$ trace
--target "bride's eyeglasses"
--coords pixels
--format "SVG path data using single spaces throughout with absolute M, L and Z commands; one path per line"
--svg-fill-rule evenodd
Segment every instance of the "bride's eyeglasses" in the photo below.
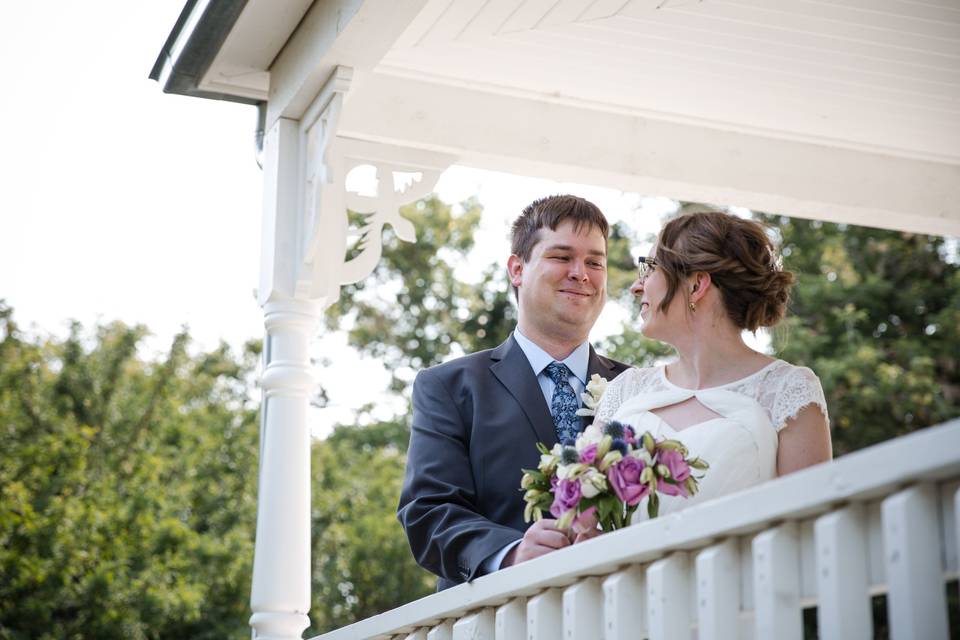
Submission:
M 638 279 L 643 281 L 654 272 L 658 263 L 656 258 L 641 256 L 637 258 L 639 269 Z

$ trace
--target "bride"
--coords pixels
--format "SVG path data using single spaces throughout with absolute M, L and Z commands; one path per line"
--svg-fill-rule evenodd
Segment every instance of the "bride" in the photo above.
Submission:
M 784 316 L 793 275 L 781 269 L 776 252 L 761 223 L 714 211 L 682 215 L 664 225 L 652 255 L 640 258 L 640 273 L 630 290 L 639 301 L 643 335 L 671 344 L 678 351 L 676 360 L 663 366 L 628 369 L 608 385 L 594 418 L 604 423 L 616 420 L 632 426 L 637 432 L 650 431 L 656 438 L 679 439 L 691 452 L 710 463 L 696 496 L 689 498 L 661 496 L 660 514 L 666 514 L 832 458 L 826 402 L 818 379 L 810 369 L 789 364 L 751 349 L 742 339 L 742 331 L 775 326 Z M 646 518 L 646 507 L 641 504 L 633 519 Z

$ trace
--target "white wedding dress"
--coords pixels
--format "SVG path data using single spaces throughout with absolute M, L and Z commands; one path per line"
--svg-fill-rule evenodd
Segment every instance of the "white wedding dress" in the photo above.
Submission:
M 706 472 L 693 471 L 697 476 L 702 475 L 697 496 L 686 498 L 661 495 L 659 514 L 663 515 L 753 486 L 775 477 L 779 431 L 806 406 L 813 404 L 827 417 L 827 408 L 820 381 L 810 369 L 791 365 L 781 360 L 775 360 L 757 372 L 734 382 L 706 389 L 692 390 L 676 386 L 666 378 L 663 366 L 627 370 L 607 385 L 594 420 L 605 423 L 615 420 L 631 426 L 638 434 L 648 431 L 656 438 L 678 439 L 689 449 L 691 456 L 700 456 L 711 466 Z M 651 410 L 686 401 L 693 398 L 718 416 L 676 431 Z M 633 516 L 633 522 L 647 520 L 646 499 Z

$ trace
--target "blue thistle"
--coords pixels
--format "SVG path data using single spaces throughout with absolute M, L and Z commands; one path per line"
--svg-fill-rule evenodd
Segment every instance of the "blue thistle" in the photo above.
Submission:
M 626 456 L 628 452 L 628 444 L 624 439 L 615 437 L 612 441 L 611 446 L 611 450 L 619 451 L 621 455 Z
M 612 421 L 605 425 L 603 431 L 605 435 L 608 435 L 615 439 L 623 439 L 625 433 L 623 424 L 618 421 Z
M 562 449 L 561 458 L 561 462 L 564 464 L 571 464 L 578 463 L 580 459 L 579 453 L 575 447 L 570 446 L 566 446 Z

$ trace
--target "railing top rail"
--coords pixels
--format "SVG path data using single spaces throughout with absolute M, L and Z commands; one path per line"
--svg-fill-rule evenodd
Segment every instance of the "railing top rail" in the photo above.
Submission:
M 597 538 L 429 596 L 320 636 L 313 640 L 343 640 L 386 635 L 433 624 L 482 607 L 497 606 L 514 597 L 536 594 L 546 588 L 570 585 L 583 576 L 610 574 L 624 564 L 652 561 L 672 551 L 699 548 L 723 538 L 759 531 L 778 521 L 807 518 L 829 510 L 845 502 L 870 500 L 884 496 L 907 484 L 942 480 L 960 475 L 960 418 L 901 437 L 766 483 L 759 486 Z

